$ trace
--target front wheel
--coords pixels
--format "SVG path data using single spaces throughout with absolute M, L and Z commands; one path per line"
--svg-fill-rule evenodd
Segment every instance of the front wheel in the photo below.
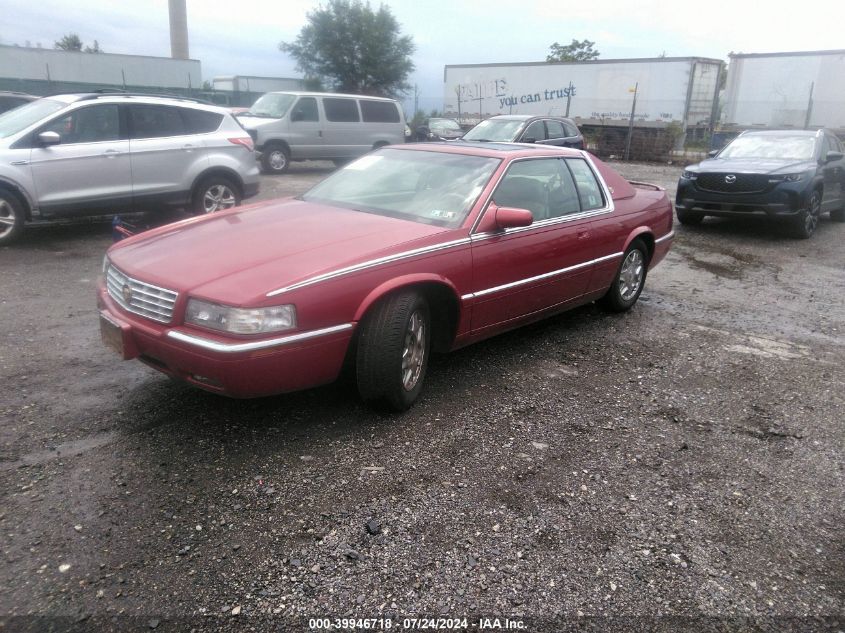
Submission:
M 271 145 L 264 148 L 261 157 L 261 163 L 264 172 L 270 174 L 282 174 L 288 171 L 290 164 L 290 153 L 284 146 L 278 145 Z
M 241 196 L 238 188 L 230 179 L 220 176 L 213 176 L 202 181 L 196 190 L 192 202 L 192 212 L 197 215 L 212 213 L 231 208 L 240 204 Z
M 792 228 L 791 232 L 792 236 L 798 239 L 807 239 L 811 237 L 817 228 L 821 211 L 821 200 L 822 198 L 820 190 L 814 190 L 811 195 L 806 208 L 799 212 L 792 220 Z
M 606 309 L 615 312 L 623 312 L 629 310 L 637 301 L 642 291 L 646 279 L 648 252 L 644 243 L 638 239 L 633 242 L 626 251 L 620 266 L 610 288 L 600 302 Z
M 358 340 L 356 372 L 359 393 L 365 402 L 397 411 L 404 411 L 412 405 L 421 393 L 428 363 L 431 335 L 431 321 L 428 303 L 421 295 L 415 292 L 396 293 L 383 299 L 363 319 Z
M 22 206 L 16 196 L 4 189 L 0 189 L 0 247 L 12 242 L 18 237 L 23 230 L 24 220 L 25 220 Z

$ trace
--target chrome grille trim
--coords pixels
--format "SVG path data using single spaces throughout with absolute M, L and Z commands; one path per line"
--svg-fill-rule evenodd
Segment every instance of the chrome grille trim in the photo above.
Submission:
M 178 296 L 177 292 L 150 284 L 130 277 L 119 270 L 113 264 L 109 263 L 106 270 L 105 280 L 109 296 L 125 310 L 152 320 L 164 323 L 170 323 L 172 319 L 174 306 Z M 131 289 L 131 297 L 129 303 L 124 299 L 123 289 L 126 285 Z

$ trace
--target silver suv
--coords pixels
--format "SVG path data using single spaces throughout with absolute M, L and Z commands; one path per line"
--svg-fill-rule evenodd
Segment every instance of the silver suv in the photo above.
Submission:
M 187 99 L 123 93 L 62 94 L 43 98 L 0 115 L 0 245 L 5 245 L 19 235 L 27 221 L 44 220 L 149 210 L 166 206 L 185 208 L 195 213 L 207 213 L 231 207 L 258 192 L 259 178 L 252 138 L 226 110 Z

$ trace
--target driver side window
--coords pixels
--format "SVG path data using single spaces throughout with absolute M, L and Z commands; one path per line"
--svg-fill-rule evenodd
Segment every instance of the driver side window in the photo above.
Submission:
M 293 108 L 291 118 L 291 122 L 318 122 L 319 120 L 316 98 L 310 97 L 302 97 Z
M 43 132 L 54 132 L 60 135 L 62 144 L 88 143 L 119 140 L 119 122 L 118 105 L 104 104 L 93 106 L 86 106 L 75 110 L 51 122 L 38 131 L 36 135 Z

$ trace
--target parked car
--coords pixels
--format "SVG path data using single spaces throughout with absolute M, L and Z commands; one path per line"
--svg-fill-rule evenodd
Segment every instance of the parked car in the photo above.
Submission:
M 10 91 L 0 91 L 0 114 L 31 102 L 39 98 L 39 97 L 25 93 Z
M 186 99 L 117 93 L 60 95 L 43 98 L 0 115 L 0 246 L 14 240 L 28 221 L 155 209 L 164 206 L 185 207 L 196 213 L 208 213 L 235 206 L 258 191 L 259 181 L 252 139 L 230 114 L 221 108 L 203 105 Z
M 464 131 L 458 122 L 453 119 L 447 118 L 437 118 L 433 117 L 423 121 L 416 129 L 416 140 L 421 142 L 428 141 L 446 141 L 459 139 L 464 135 Z
M 584 149 L 584 139 L 575 123 L 571 120 L 563 117 L 528 115 L 498 115 L 482 121 L 462 136 L 464 141 L 498 142 L 511 142 L 532 143 Z
M 260 154 L 261 163 L 265 173 L 282 174 L 289 169 L 291 161 L 310 160 L 331 160 L 339 165 L 385 145 L 405 142 L 406 125 L 402 108 L 398 102 L 391 99 L 344 94 L 295 92 L 271 92 L 261 96 L 249 110 L 238 117 L 253 139 Z
M 743 132 L 718 152 L 711 152 L 712 157 L 685 169 L 679 181 L 676 197 L 677 217 L 682 224 L 699 225 L 706 216 L 735 217 L 761 216 L 788 222 L 795 237 L 808 238 L 815 232 L 821 213 L 829 212 L 832 220 L 845 222 L 845 164 L 842 144 L 831 131 L 772 130 Z
M 629 310 L 639 298 L 648 271 L 664 258 L 673 239 L 671 202 L 659 186 L 630 184 L 602 162 L 582 151 L 508 144 L 428 143 L 386 147 L 346 165 L 299 198 L 269 201 L 152 230 L 117 243 L 108 251 L 98 292 L 102 338 L 125 359 L 137 358 L 155 369 L 209 391 L 235 397 L 255 397 L 304 389 L 336 380 L 346 359 L 353 364 L 362 399 L 397 410 L 408 408 L 421 393 L 431 351 L 449 351 L 597 299 L 614 312 Z

